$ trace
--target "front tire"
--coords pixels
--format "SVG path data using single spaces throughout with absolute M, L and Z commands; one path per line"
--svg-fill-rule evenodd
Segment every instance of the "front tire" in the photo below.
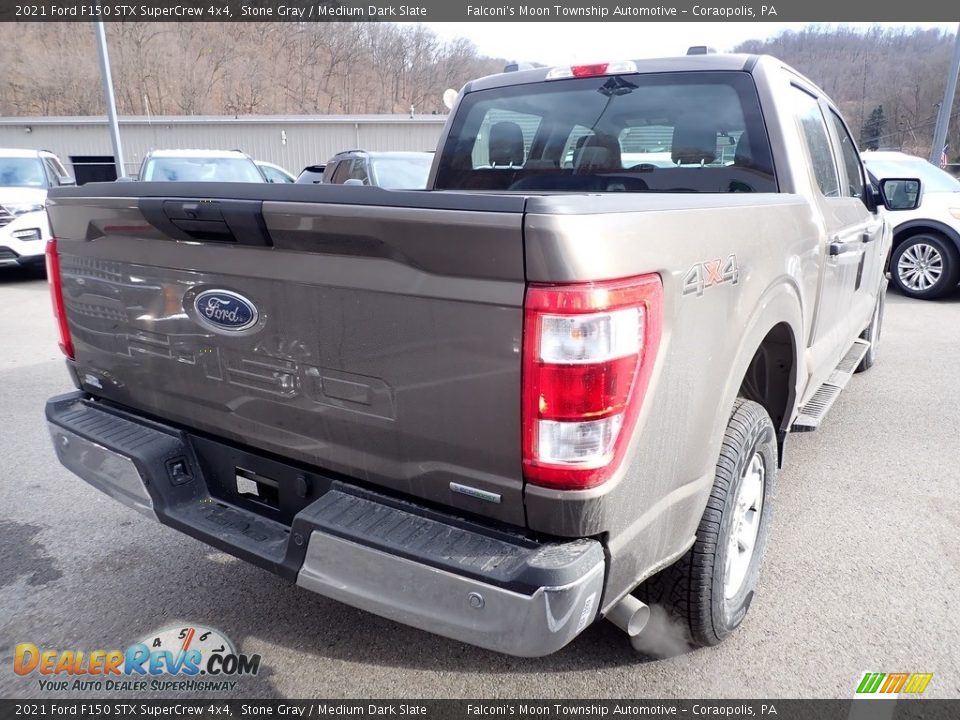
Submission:
M 927 300 L 939 298 L 953 291 L 960 279 L 960 257 L 955 246 L 945 238 L 934 234 L 917 234 L 899 244 L 894 250 L 891 258 L 890 269 L 893 281 L 904 294 L 913 298 Z
M 716 469 L 714 485 L 692 547 L 679 561 L 646 581 L 636 592 L 650 606 L 661 606 L 674 623 L 681 625 L 689 647 L 694 648 L 719 644 L 742 623 L 752 601 L 769 532 L 772 499 L 777 473 L 777 446 L 775 429 L 765 408 L 754 402 L 738 398 L 727 427 Z M 644 652 L 641 633 L 636 647 Z

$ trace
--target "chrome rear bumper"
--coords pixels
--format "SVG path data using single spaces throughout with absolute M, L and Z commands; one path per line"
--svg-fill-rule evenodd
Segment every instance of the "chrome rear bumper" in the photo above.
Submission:
M 598 616 L 606 564 L 601 545 L 595 539 L 544 543 L 427 509 L 311 473 L 312 496 L 288 524 L 273 520 L 233 497 L 213 496 L 200 468 L 216 462 L 233 471 L 232 453 L 252 454 L 224 446 L 198 462 L 199 441 L 190 434 L 87 399 L 82 393 L 52 398 L 47 405 L 49 428 L 60 463 L 89 483 L 128 507 L 296 582 L 300 587 L 405 624 L 495 651 L 518 656 L 543 656 L 564 647 Z

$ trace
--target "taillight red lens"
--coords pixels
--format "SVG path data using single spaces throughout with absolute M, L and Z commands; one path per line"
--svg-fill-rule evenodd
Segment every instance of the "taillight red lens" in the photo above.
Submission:
M 659 275 L 653 274 L 615 281 L 565 285 L 529 285 L 526 296 L 523 344 L 523 390 L 522 411 L 524 476 L 530 483 L 562 489 L 584 489 L 603 483 L 620 464 L 634 426 L 655 359 L 661 335 L 662 285 Z
M 63 298 L 59 258 L 56 237 L 47 241 L 45 253 L 47 273 L 49 282 L 54 315 L 57 322 L 60 336 L 59 345 L 62 352 L 70 359 L 74 359 L 74 349 L 68 326 Z
M 599 63 L 593 64 L 573 66 L 570 69 L 573 77 L 578 78 L 602 75 L 607 73 L 608 63 Z

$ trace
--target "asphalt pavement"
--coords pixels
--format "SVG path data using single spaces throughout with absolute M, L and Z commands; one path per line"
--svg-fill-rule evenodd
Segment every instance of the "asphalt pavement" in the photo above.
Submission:
M 0 697 L 81 697 L 87 693 L 42 691 L 36 674 L 21 678 L 13 672 L 13 646 L 27 641 L 46 649 L 120 649 L 160 628 L 194 623 L 222 630 L 244 653 L 262 655 L 261 674 L 243 679 L 236 693 L 247 697 L 462 698 L 602 698 L 851 697 L 864 672 L 933 672 L 925 697 L 960 697 L 960 299 L 921 303 L 890 292 L 878 364 L 866 374 L 855 376 L 818 432 L 791 436 L 780 481 L 770 544 L 760 586 L 745 624 L 721 646 L 654 662 L 636 657 L 623 635 L 606 621 L 595 625 L 562 651 L 540 660 L 506 657 L 411 629 L 315 595 L 128 510 L 77 479 L 56 462 L 45 427 L 42 405 L 48 396 L 72 390 L 58 350 L 45 279 L 36 274 L 0 269 Z

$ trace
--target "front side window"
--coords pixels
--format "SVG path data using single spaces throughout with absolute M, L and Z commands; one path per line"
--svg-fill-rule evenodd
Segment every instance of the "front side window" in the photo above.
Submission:
M 753 79 L 745 72 L 689 72 L 616 75 L 547 81 L 471 92 L 463 97 L 440 156 L 435 188 L 533 191 L 648 192 L 778 192 L 772 157 Z
M 60 186 L 60 178 L 66 174 L 65 170 L 61 172 L 62 168 L 58 169 L 57 164 L 53 162 L 51 158 L 44 158 L 43 162 L 46 168 L 50 186 Z
M 359 180 L 365 185 L 369 184 L 369 178 L 366 165 L 367 165 L 366 158 L 359 158 L 359 157 L 352 160 L 349 172 L 344 178 L 344 180 Z
M 840 197 L 838 174 L 824 118 L 817 99 L 800 88 L 793 87 L 793 96 L 795 112 L 803 138 L 808 149 L 817 185 L 824 197 Z
M 293 183 L 294 179 L 274 167 L 264 165 L 260 167 L 268 181 L 272 183 Z

